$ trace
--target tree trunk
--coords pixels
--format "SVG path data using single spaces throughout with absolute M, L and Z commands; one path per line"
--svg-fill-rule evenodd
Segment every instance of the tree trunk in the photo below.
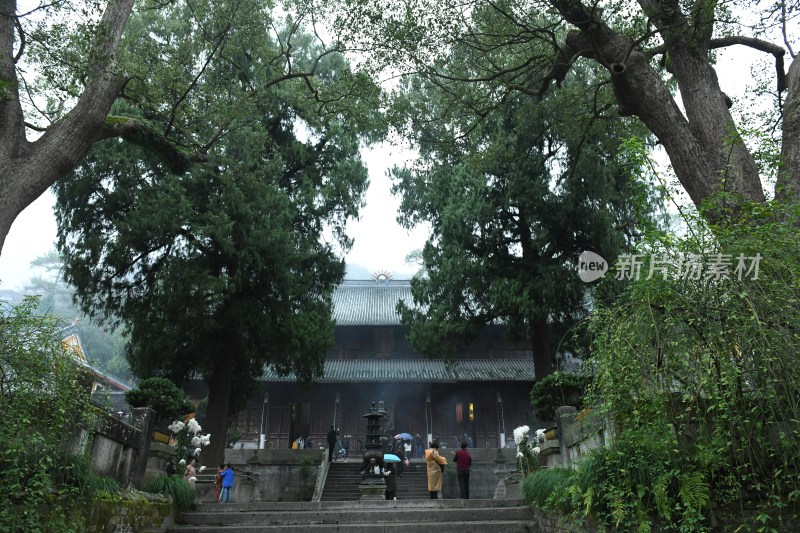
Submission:
M 553 373 L 553 359 L 550 341 L 550 332 L 546 318 L 537 317 L 532 320 L 533 336 L 532 343 L 534 363 L 535 377 L 537 381 Z
M 135 0 L 110 0 L 102 16 L 101 25 L 103 29 L 96 34 L 90 57 L 99 58 L 97 62 L 87 65 L 91 75 L 84 90 L 73 109 L 49 128 L 37 141 L 27 141 L 25 121 L 19 96 L 19 86 L 14 55 L 15 30 L 13 17 L 0 15 L 0 170 L 0 252 L 13 222 L 20 213 L 59 179 L 71 171 L 95 142 L 109 134 L 104 127 L 107 114 L 125 82 L 116 72 L 115 54 Z M 17 13 L 16 0 L 0 0 L 0 14 Z
M 231 391 L 231 383 L 233 375 L 233 360 L 224 352 L 219 352 L 208 384 L 209 389 L 206 419 L 203 425 L 204 433 L 211 433 L 211 443 L 202 451 L 201 463 L 209 467 L 214 467 L 225 462 L 225 443 L 228 426 L 228 415 Z
M 578 29 L 567 37 L 565 57 L 580 55 L 596 61 L 608 70 L 621 115 L 637 115 L 661 142 L 668 154 L 676 175 L 696 206 L 719 192 L 732 193 L 746 201 L 763 202 L 765 198 L 757 168 L 750 153 L 741 140 L 727 106 L 715 72 L 708 59 L 708 41 L 711 35 L 712 21 L 688 21 L 675 4 L 653 0 L 640 0 L 640 4 L 663 38 L 674 76 L 678 83 L 685 114 L 680 109 L 659 73 L 650 63 L 650 59 L 636 43 L 612 29 L 601 18 L 602 11 L 586 7 L 580 0 L 551 0 L 564 18 Z M 784 136 L 784 143 L 794 141 Z
M 783 109 L 783 130 L 781 160 L 782 165 L 776 183 L 776 198 L 794 204 L 800 203 L 800 60 L 796 59 L 791 62 L 786 78 L 787 94 Z

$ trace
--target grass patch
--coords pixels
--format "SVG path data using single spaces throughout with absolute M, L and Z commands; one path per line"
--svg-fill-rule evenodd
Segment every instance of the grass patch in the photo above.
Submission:
M 172 496 L 173 502 L 176 512 L 180 513 L 188 510 L 193 506 L 195 497 L 195 492 L 183 478 L 178 476 L 160 476 L 146 485 L 143 489 L 146 492 L 163 494 Z

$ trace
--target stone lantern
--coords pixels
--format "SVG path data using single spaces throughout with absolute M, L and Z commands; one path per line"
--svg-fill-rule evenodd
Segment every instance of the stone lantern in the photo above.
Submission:
M 367 430 L 363 467 L 366 472 L 359 486 L 362 500 L 370 500 L 385 499 L 385 482 L 383 476 L 379 473 L 375 473 L 376 467 L 380 471 L 384 464 L 381 440 L 381 424 L 386 412 L 381 401 L 377 410 L 374 401 L 368 414 L 363 415 L 367 420 Z

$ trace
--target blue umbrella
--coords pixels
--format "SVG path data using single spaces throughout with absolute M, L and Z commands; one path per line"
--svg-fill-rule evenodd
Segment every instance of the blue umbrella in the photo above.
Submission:
M 384 456 L 384 462 L 389 462 L 387 463 L 396 462 L 400 462 L 401 460 L 398 456 L 393 454 L 385 453 Z
M 395 434 L 394 439 L 398 440 L 409 440 L 409 441 L 413 440 L 413 436 L 409 433 L 400 433 L 396 435 Z

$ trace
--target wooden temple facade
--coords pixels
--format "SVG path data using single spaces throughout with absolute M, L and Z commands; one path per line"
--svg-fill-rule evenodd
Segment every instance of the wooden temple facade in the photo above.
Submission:
M 369 281 L 345 281 L 334 294 L 335 344 L 326 357 L 324 376 L 307 389 L 297 385 L 292 377 L 279 377 L 268 368 L 265 372 L 262 394 L 237 416 L 234 428 L 242 435 L 237 447 L 290 448 L 295 438 L 310 436 L 314 447 L 323 447 L 331 424 L 338 428 L 342 442 L 353 455 L 361 452 L 366 432 L 366 419 L 371 403 L 382 401 L 388 414 L 386 429 L 391 434 L 405 432 L 420 436 L 424 444 L 434 438 L 450 449 L 465 437 L 479 448 L 496 448 L 513 444 L 513 428 L 527 423 L 530 406 L 529 392 L 535 375 L 530 344 L 509 339 L 501 326 L 488 327 L 477 340 L 455 355 L 450 366 L 440 359 L 430 359 L 416 352 L 405 338 L 409 329 L 401 325 L 396 306 L 399 300 L 412 301 L 409 281 L 384 280 L 380 283 Z

